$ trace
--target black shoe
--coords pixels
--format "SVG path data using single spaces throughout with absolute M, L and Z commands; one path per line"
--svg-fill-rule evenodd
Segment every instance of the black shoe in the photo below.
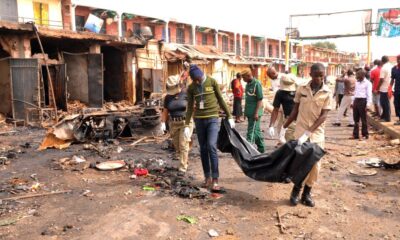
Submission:
M 354 124 L 348 124 L 347 127 L 354 127 Z
M 284 183 L 288 184 L 289 183 L 291 182 L 291 178 L 287 177 L 284 178 Z
M 341 126 L 341 123 L 334 123 L 331 125 L 335 126 L 339 126 L 337 127 Z
M 311 187 L 310 187 L 306 185 L 305 185 L 302 195 L 301 199 L 301 203 L 305 205 L 310 207 L 314 207 L 315 206 L 315 202 L 313 200 L 311 196 Z
M 294 185 L 294 186 L 291 193 L 290 199 L 290 203 L 294 206 L 296 206 L 299 202 L 299 195 L 301 190 L 301 186 L 298 186 Z

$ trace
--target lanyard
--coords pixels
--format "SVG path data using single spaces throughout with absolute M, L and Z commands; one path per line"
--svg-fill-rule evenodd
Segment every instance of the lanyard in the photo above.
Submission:
M 206 80 L 205 78 L 201 83 L 199 87 L 198 85 L 198 90 L 200 93 L 201 102 L 203 102 L 203 98 L 204 88 L 204 84 Z

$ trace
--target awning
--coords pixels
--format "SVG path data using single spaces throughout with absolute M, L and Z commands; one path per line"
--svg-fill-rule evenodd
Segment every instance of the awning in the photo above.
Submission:
M 164 44 L 164 48 L 165 56 L 167 60 L 172 62 L 176 59 L 180 59 L 181 60 L 186 58 L 187 57 L 196 60 L 219 59 L 224 59 L 228 60 L 229 56 L 226 55 L 214 47 L 210 46 L 196 46 L 180 44 L 175 44 L 172 43 L 168 44 Z

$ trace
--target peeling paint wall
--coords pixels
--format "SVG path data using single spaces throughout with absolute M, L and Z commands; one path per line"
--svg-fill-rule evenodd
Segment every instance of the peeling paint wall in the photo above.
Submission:
M 0 61 L 0 98 L 2 103 L 0 105 L 0 113 L 10 116 L 12 115 L 11 96 L 11 88 L 10 83 L 11 85 L 10 74 L 10 68 L 8 59 L 4 59 Z
M 28 0 L 18 0 L 18 14 L 20 19 L 19 20 L 24 22 L 33 21 L 34 17 L 34 9 L 33 2 L 38 2 L 46 4 L 48 4 L 48 10 L 49 22 L 49 27 L 56 28 L 63 28 L 63 22 L 61 8 L 61 1 L 57 0 L 34 0 L 36 1 Z

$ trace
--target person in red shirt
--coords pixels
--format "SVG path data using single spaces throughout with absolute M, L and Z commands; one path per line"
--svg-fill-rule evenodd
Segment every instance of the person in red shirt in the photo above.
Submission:
M 375 111 L 374 116 L 380 116 L 381 112 L 379 101 L 379 91 L 378 87 L 380 79 L 380 73 L 382 65 L 382 64 L 381 60 L 376 59 L 374 62 L 375 67 L 376 66 L 371 72 L 370 77 L 373 87 L 372 86 L 373 96 L 373 102 Z
M 233 79 L 231 83 L 231 86 L 234 98 L 233 107 L 233 114 L 235 117 L 235 122 L 238 123 L 245 121 L 241 119 L 243 114 L 242 111 L 242 105 L 243 91 L 244 93 L 243 87 L 241 83 L 241 74 L 239 73 L 236 74 L 236 79 Z

